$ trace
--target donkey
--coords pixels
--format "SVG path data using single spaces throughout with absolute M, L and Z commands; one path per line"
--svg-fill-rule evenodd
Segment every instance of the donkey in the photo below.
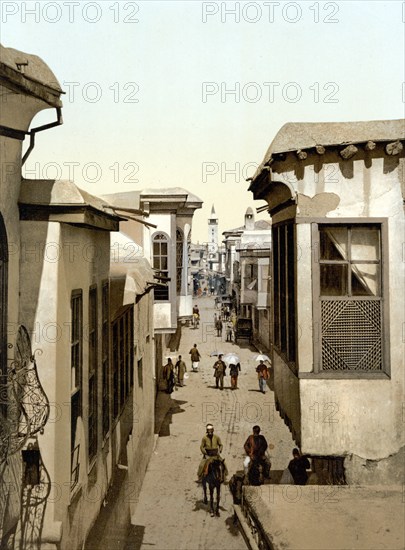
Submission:
M 208 484 L 210 495 L 210 513 L 211 517 L 220 516 L 219 509 L 221 486 L 224 480 L 225 474 L 225 465 L 221 459 L 216 458 L 210 461 L 208 465 L 207 473 L 203 475 L 202 482 L 204 494 L 204 504 L 208 504 L 207 495 L 207 484 Z M 214 489 L 216 489 L 216 506 L 214 512 Z

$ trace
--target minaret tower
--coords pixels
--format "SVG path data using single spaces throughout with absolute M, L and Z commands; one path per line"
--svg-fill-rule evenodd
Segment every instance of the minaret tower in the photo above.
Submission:
M 253 209 L 250 207 L 248 207 L 245 214 L 245 229 L 249 231 L 253 231 L 255 226 L 255 222 Z
M 214 204 L 212 206 L 211 214 L 208 220 L 208 247 L 210 251 L 216 252 L 218 249 L 218 218 L 215 212 Z

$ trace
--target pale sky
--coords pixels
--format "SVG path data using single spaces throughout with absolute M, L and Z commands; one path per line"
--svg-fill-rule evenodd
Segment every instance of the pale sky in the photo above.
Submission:
M 253 201 L 245 178 L 252 174 L 278 130 L 287 122 L 310 122 L 404 118 L 405 98 L 404 51 L 405 9 L 402 0 L 381 1 L 219 2 L 182 1 L 94 2 L 65 0 L 60 2 L 3 1 L 1 9 L 1 40 L 3 44 L 41 57 L 54 72 L 66 94 L 63 98 L 64 126 L 37 135 L 35 148 L 26 165 L 25 177 L 50 178 L 73 178 L 76 185 L 96 195 L 149 187 L 183 187 L 202 198 L 205 206 L 194 215 L 193 241 L 207 241 L 207 220 L 214 202 L 222 231 L 242 225 L 245 208 L 263 206 L 263 201 Z M 34 118 L 33 127 L 55 119 L 55 112 L 46 111 Z M 267 218 L 266 212 L 255 218 Z

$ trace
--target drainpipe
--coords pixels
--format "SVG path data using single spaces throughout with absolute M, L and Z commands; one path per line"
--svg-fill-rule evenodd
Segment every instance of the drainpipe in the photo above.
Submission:
M 57 121 L 32 129 L 28 134 L 30 135 L 30 144 L 27 150 L 22 159 L 22 167 L 26 161 L 34 148 L 35 144 L 35 136 L 37 132 L 43 131 L 63 124 L 62 111 L 61 107 L 56 107 L 57 115 Z

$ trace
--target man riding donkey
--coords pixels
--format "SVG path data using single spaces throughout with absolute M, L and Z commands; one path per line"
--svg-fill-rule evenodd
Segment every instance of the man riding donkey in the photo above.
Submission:
M 224 459 L 219 455 L 222 451 L 223 447 L 220 437 L 214 434 L 214 428 L 212 424 L 206 424 L 206 435 L 202 439 L 200 447 L 203 457 L 199 465 L 197 474 L 198 482 L 201 482 L 203 476 L 207 475 L 209 466 L 210 463 L 216 460 L 221 460 L 225 468 L 224 469 L 224 475 L 227 476 L 228 472 Z

